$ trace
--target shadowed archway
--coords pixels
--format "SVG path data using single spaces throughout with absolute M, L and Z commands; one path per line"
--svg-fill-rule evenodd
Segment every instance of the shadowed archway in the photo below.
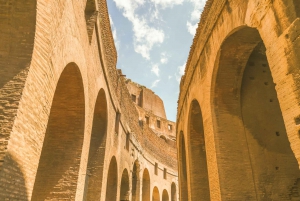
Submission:
M 129 201 L 130 197 L 129 184 L 129 175 L 127 169 L 124 169 L 124 170 L 122 174 L 121 182 L 120 197 L 120 201 Z
M 190 106 L 188 128 L 188 144 L 190 160 L 189 167 L 189 188 L 191 192 L 191 198 L 193 201 L 200 200 L 210 200 L 210 192 L 209 187 L 208 174 L 206 154 L 206 150 L 204 132 L 203 121 L 201 109 L 199 104 L 197 100 L 193 100 Z
M 186 156 L 185 141 L 183 132 L 181 131 L 179 135 L 179 151 L 178 156 L 179 154 L 179 166 L 180 170 L 179 175 L 179 182 L 180 192 L 179 190 L 180 196 L 180 200 L 188 200 L 188 199 L 187 174 Z
M 300 177 L 298 166 L 288 140 L 287 135 L 272 76 L 266 55 L 266 49 L 260 36 L 256 29 L 247 27 L 241 27 L 234 32 L 223 41 L 216 68 L 217 69 L 214 96 L 211 100 L 214 100 L 213 106 L 215 126 L 216 130 L 215 134 L 221 192 L 223 199 L 244 200 L 293 200 L 295 195 L 299 192 L 297 184 Z M 229 178 L 237 178 L 234 180 Z
M 176 184 L 173 182 L 172 181 L 171 188 L 171 201 L 177 201 L 177 197 Z
M 167 190 L 164 189 L 162 195 L 162 201 L 169 201 L 169 196 Z
M 150 201 L 150 177 L 148 169 L 144 169 L 143 175 L 142 190 L 142 201 Z
M 160 197 L 158 188 L 156 186 L 153 188 L 152 197 L 152 201 L 160 201 Z
M 32 201 L 45 200 L 56 200 L 68 198 L 72 200 L 75 199 L 80 161 L 83 143 L 84 131 L 85 106 L 83 85 L 81 75 L 78 67 L 74 63 L 70 63 L 64 69 L 58 81 L 53 99 L 49 118 L 38 168 L 32 196 Z
M 140 165 L 137 159 L 134 164 L 132 175 L 132 201 L 139 201 L 140 199 Z
M 105 153 L 106 135 L 107 129 L 107 106 L 105 93 L 103 89 L 101 89 L 98 94 L 95 106 L 92 131 L 90 144 L 88 164 L 87 171 L 87 176 L 86 180 L 87 190 L 86 200 L 89 201 L 100 200 L 102 184 L 103 172 L 104 161 Z
M 117 200 L 117 195 L 118 179 L 118 175 L 117 162 L 115 157 L 113 156 L 110 162 L 108 173 L 107 181 L 106 194 L 106 199 L 104 200 L 115 201 Z

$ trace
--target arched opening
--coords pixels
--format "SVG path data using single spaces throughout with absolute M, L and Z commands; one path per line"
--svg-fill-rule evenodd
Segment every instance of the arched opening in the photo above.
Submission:
M 74 63 L 71 63 L 66 66 L 59 79 L 56 88 L 52 104 L 49 118 L 42 149 L 32 196 L 32 200 L 53 200 L 69 198 L 70 200 L 74 200 L 76 191 L 83 141 L 84 133 L 85 106 L 83 85 L 81 75 L 79 69 Z
M 176 184 L 173 182 L 172 181 L 171 188 L 171 201 L 177 201 L 177 195 L 176 188 Z
M 129 184 L 129 175 L 127 169 L 124 169 L 124 170 L 122 174 L 121 184 L 120 197 L 120 201 L 129 201 L 130 197 Z
M 179 158 L 179 164 L 180 170 L 179 174 L 180 182 L 179 180 L 180 194 L 180 200 L 188 200 L 188 194 L 187 179 L 187 175 L 186 158 L 186 153 L 184 135 L 182 131 L 181 131 L 179 135 L 179 154 L 178 152 Z
M 142 201 L 150 201 L 150 177 L 149 172 L 146 168 L 143 173 L 143 177 L 142 190 Z
M 138 161 L 135 161 L 132 174 L 132 201 L 139 201 L 140 199 L 140 177 L 139 173 L 140 169 L 140 166 Z
M 105 93 L 103 89 L 101 89 L 98 94 L 95 106 L 93 124 L 91 138 L 89 151 L 89 155 L 86 180 L 87 190 L 86 200 L 89 201 L 100 200 L 102 184 L 103 172 L 104 161 L 105 153 L 106 135 L 107 119 L 107 106 Z
M 160 197 L 158 188 L 155 186 L 153 190 L 152 197 L 152 201 L 160 201 Z
M 159 137 L 164 140 L 166 143 L 167 141 L 167 140 L 166 136 L 162 135 Z
M 117 162 L 115 157 L 112 157 L 109 167 L 108 175 L 107 180 L 106 195 L 106 199 L 104 200 L 115 201 L 117 200 L 117 195 L 118 177 L 117 166 Z
M 162 195 L 162 201 L 169 201 L 169 196 L 167 190 L 164 189 Z
M 267 60 L 265 47 L 257 30 L 252 28 L 244 27 L 238 30 L 227 38 L 222 45 L 216 77 L 214 104 L 216 136 L 215 135 L 218 161 L 221 193 L 224 200 L 228 199 L 235 200 L 293 200 L 295 196 L 298 196 L 298 189 L 297 182 L 300 177 L 297 162 L 291 149 L 287 136 L 271 72 Z
M 191 104 L 189 114 L 188 135 L 188 139 L 190 159 L 190 170 L 189 168 L 190 176 L 189 180 L 190 182 L 191 196 L 192 200 L 200 200 L 198 199 L 206 200 L 210 200 L 210 192 L 209 187 L 208 174 L 206 154 L 205 140 L 204 133 L 202 113 L 200 107 L 199 103 L 194 99 Z

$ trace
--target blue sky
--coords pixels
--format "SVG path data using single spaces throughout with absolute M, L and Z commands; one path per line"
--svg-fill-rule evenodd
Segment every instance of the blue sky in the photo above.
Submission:
M 205 4 L 205 0 L 107 0 L 113 34 L 118 54 L 118 59 L 117 68 L 122 69 L 123 74 L 133 81 L 152 89 L 155 93 L 161 97 L 164 102 L 168 120 L 176 121 L 177 103 L 179 92 L 179 83 L 185 67 L 186 62 L 192 42 L 200 17 L 203 8 Z

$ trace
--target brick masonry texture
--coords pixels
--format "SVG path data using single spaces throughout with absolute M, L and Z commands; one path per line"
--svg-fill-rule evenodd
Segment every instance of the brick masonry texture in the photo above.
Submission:
M 45 200 L 91 200 L 106 200 L 108 195 L 110 200 L 141 200 L 144 190 L 149 192 L 148 199 L 152 198 L 153 189 L 157 189 L 161 198 L 167 196 L 174 201 L 179 199 L 177 164 L 177 152 L 175 138 L 175 123 L 172 122 L 174 130 L 169 140 L 163 139 L 145 123 L 141 127 L 137 106 L 133 102 L 126 84 L 126 80 L 116 68 L 117 54 L 114 44 L 105 0 L 37 0 L 29 0 L 21 1 L 11 0 L 0 2 L 0 67 L 0 200 L 36 201 Z M 143 179 L 144 171 L 149 171 L 149 177 Z M 121 114 L 118 123 L 116 117 L 117 112 Z M 143 181 L 149 181 L 149 185 L 143 186 Z M 166 136 L 171 133 L 162 131 Z M 157 164 L 157 175 L 155 171 L 155 164 Z
M 179 171 L 180 200 L 233 200 L 274 200 L 278 201 L 299 199 L 300 157 L 299 121 L 300 113 L 299 104 L 300 100 L 299 83 L 300 56 L 299 52 L 300 42 L 299 37 L 300 31 L 300 1 L 292 0 L 280 0 L 276 1 L 262 0 L 208 0 L 201 17 L 188 59 L 184 75 L 181 80 L 176 126 Z M 195 102 L 200 108 L 200 112 L 195 112 Z M 195 165 L 195 161 L 205 161 L 201 164 Z M 197 127 L 203 124 L 203 130 Z M 206 167 L 202 166 L 207 163 Z

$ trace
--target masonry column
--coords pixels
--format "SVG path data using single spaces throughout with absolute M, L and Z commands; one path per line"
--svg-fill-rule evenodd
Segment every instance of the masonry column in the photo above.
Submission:
M 291 147 L 300 166 L 300 138 L 299 140 L 300 132 L 300 36 L 300 19 L 298 18 L 276 39 L 270 45 L 266 44 L 267 48 L 267 56 L 270 67 L 274 81 L 281 109 L 285 124 L 286 129 L 291 146 Z

